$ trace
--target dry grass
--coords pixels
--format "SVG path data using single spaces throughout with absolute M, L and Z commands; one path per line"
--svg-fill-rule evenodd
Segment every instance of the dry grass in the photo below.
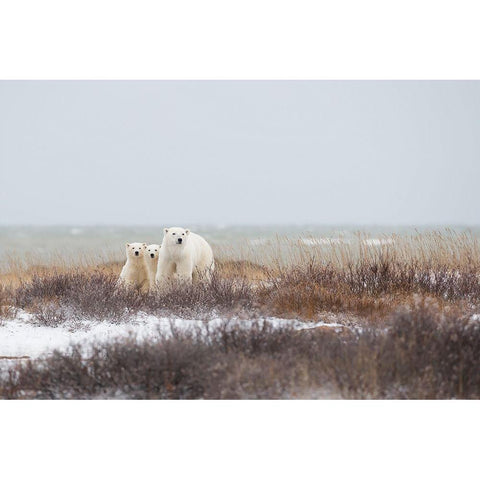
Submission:
M 433 305 L 421 301 L 415 309 L 391 315 L 382 329 L 369 327 L 355 331 L 346 330 L 341 334 L 328 330 L 295 331 L 288 328 L 278 330 L 260 324 L 254 329 L 224 328 L 208 332 L 175 333 L 170 337 L 161 337 L 148 341 L 125 340 L 96 346 L 91 354 L 85 357 L 77 346 L 66 353 L 56 353 L 34 363 L 30 361 L 10 372 L 9 376 L 0 381 L 0 398 L 157 398 L 161 399 L 336 398 L 398 398 L 403 399 L 480 398 L 480 321 L 471 321 L 457 311 L 443 312 Z
M 174 289 L 164 296 L 154 293 L 144 295 L 114 287 L 123 262 L 111 260 L 82 258 L 74 265 L 62 261 L 48 265 L 37 265 L 11 261 L 0 277 L 0 307 L 4 314 L 13 307 L 25 309 L 35 314 L 40 323 L 56 324 L 71 316 L 120 320 L 139 310 L 158 314 L 199 315 L 214 309 L 222 314 L 271 315 L 314 320 L 328 312 L 356 315 L 377 324 L 401 306 L 412 305 L 417 297 L 432 298 L 442 308 L 454 305 L 468 312 L 477 312 L 480 296 L 480 251 L 478 238 L 465 234 L 460 235 L 447 232 L 403 237 L 383 238 L 383 245 L 370 245 L 366 236 L 358 235 L 356 242 L 350 243 L 340 241 L 321 243 L 313 239 L 310 246 L 295 240 L 279 238 L 274 242 L 237 251 L 215 249 L 217 268 L 211 285 Z

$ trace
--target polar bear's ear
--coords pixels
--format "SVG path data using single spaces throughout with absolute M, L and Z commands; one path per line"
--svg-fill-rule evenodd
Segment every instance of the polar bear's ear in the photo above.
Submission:
M 146 243 L 143 243 L 142 247 L 143 246 L 145 249 L 147 247 Z
M 129 243 L 126 243 L 126 244 L 127 249 L 130 245 Z
M 185 230 L 186 235 L 189 235 L 190 234 L 190 230 L 188 229 Z
M 164 232 L 165 234 L 168 233 L 168 228 L 164 228 Z

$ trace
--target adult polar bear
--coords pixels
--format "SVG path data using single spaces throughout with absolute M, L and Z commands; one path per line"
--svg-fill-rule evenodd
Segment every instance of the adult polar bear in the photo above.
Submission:
M 178 227 L 164 228 L 164 236 L 159 254 L 157 271 L 155 279 L 158 286 L 164 286 L 173 280 L 184 282 L 190 284 L 194 281 L 199 280 L 210 281 L 214 268 L 214 261 L 212 249 L 203 237 L 186 229 Z

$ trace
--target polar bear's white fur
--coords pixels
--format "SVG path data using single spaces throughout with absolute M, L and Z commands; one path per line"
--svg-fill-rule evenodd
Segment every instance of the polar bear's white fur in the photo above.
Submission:
M 194 281 L 199 280 L 210 281 L 214 266 L 214 261 L 212 249 L 205 239 L 200 236 L 186 229 L 178 227 L 164 228 L 164 236 L 160 250 L 156 278 L 157 285 L 162 286 L 174 280 L 183 282 L 190 284 Z
M 150 288 L 155 285 L 155 278 L 157 270 L 158 261 L 159 253 L 161 246 L 157 244 L 151 244 L 146 247 L 145 255 L 144 258 L 148 276 Z
M 127 260 L 121 272 L 119 280 L 119 284 L 128 285 L 143 291 L 148 290 L 149 284 L 149 279 L 145 259 L 146 243 L 126 243 L 126 254 Z

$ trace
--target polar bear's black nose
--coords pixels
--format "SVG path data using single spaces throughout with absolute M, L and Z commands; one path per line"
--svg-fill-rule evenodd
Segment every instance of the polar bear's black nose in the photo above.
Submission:
M 138 256 L 139 254 L 139 252 L 137 251 L 135 251 L 135 255 Z
M 151 258 L 154 258 L 155 255 L 152 253 L 150 254 Z
M 182 238 L 178 238 L 178 240 L 177 240 L 180 245 L 182 242 Z

